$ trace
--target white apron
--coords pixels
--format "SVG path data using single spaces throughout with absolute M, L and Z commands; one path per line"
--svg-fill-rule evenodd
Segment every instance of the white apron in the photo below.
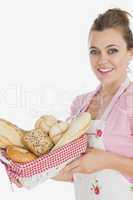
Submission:
M 76 200 L 133 200 L 133 191 L 132 184 L 128 182 L 128 180 L 119 172 L 114 170 L 108 169 L 104 170 L 89 174 L 75 173 L 73 179 L 74 177 L 74 187 L 76 198 Z M 106 118 L 110 111 L 111 107 L 111 105 L 109 105 L 105 112 L 100 120 L 93 120 L 90 128 L 87 133 L 95 133 L 89 135 L 89 146 L 96 148 L 105 150 L 103 139 L 102 131 L 104 128 L 106 122 Z M 129 82 L 127 79 L 124 83 L 124 87 L 122 89 L 120 93 L 128 86 Z M 100 128 L 101 132 L 97 132 Z

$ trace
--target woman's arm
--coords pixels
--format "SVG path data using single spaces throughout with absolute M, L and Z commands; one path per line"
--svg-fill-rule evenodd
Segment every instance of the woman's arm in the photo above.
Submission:
M 115 157 L 112 161 L 113 170 L 114 169 L 120 172 L 121 172 L 121 173 L 131 177 L 133 177 L 133 158 L 129 158 L 122 156 L 115 155 Z
M 118 171 L 125 175 L 133 177 L 133 159 L 122 156 L 109 152 L 104 151 L 99 149 L 95 149 L 91 148 L 92 149 L 88 149 L 88 151 L 82 156 L 78 159 L 74 161 L 68 165 L 64 168 L 64 173 L 70 173 L 72 174 L 77 172 L 86 173 L 91 173 L 105 169 L 113 169 Z
M 72 182 L 73 180 L 73 174 L 78 172 L 81 173 L 92 173 L 105 169 L 113 169 L 118 171 L 123 174 L 127 176 L 133 177 L 133 160 L 132 158 L 128 158 L 120 155 L 104 151 L 99 149 L 95 149 L 91 148 L 82 156 L 69 164 L 62 170 L 58 176 L 51 178 L 58 181 L 67 181 Z

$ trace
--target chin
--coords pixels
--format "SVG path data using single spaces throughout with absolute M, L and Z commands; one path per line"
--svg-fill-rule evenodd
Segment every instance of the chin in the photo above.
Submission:
M 111 85 L 113 83 L 118 81 L 118 79 L 112 78 L 106 77 L 108 78 L 99 78 L 99 80 L 102 84 L 107 85 Z

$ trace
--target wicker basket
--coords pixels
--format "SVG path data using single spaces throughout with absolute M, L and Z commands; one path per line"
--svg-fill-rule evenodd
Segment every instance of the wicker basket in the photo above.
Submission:
M 88 138 L 86 134 L 83 135 L 83 136 L 65 145 L 42 156 L 35 160 L 25 163 L 22 164 L 11 161 L 6 160 L 5 157 L 1 156 L 1 161 L 5 166 L 9 177 L 11 181 L 11 182 L 15 182 L 17 179 L 24 187 L 29 188 L 31 188 L 43 182 L 49 178 L 56 176 L 65 165 L 77 158 L 82 154 L 85 153 L 87 146 L 87 142 Z

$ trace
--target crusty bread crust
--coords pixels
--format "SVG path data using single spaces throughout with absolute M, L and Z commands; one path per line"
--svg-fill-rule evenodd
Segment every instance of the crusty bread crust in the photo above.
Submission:
M 57 120 L 54 116 L 50 115 L 43 115 L 45 116 L 41 116 L 36 122 L 35 125 L 35 129 L 38 128 L 39 128 L 43 131 L 47 133 L 48 133 L 51 127 L 56 123 L 57 123 Z
M 9 140 L 7 137 L 0 135 L 0 148 L 5 148 L 9 145 L 13 145 Z
M 49 131 L 49 135 L 52 140 L 54 143 L 55 144 L 58 142 L 63 135 L 64 132 L 69 128 L 69 124 L 66 122 L 61 122 L 63 121 L 59 122 L 58 122 L 54 125 L 53 126 Z
M 82 113 L 71 121 L 69 128 L 63 135 L 61 138 L 53 148 L 52 151 L 76 139 L 77 139 L 83 135 L 88 129 L 90 125 L 91 121 L 91 117 L 90 113 L 86 112 L 85 112 L 83 113 Z
M 6 139 L 7 137 L 7 142 L 9 142 L 9 143 L 23 147 L 24 146 L 21 141 L 21 138 L 24 133 L 24 131 L 12 123 L 3 119 L 0 119 L 0 134 L 1 138 Z M 5 141 L 1 140 L 1 144 L 2 146 L 2 141 L 4 142 L 3 145 L 5 144 Z
M 36 159 L 37 158 L 34 154 L 30 152 L 26 149 L 13 145 L 11 145 L 7 147 L 6 152 L 7 158 L 11 160 L 16 162 L 21 163 L 29 162 Z

